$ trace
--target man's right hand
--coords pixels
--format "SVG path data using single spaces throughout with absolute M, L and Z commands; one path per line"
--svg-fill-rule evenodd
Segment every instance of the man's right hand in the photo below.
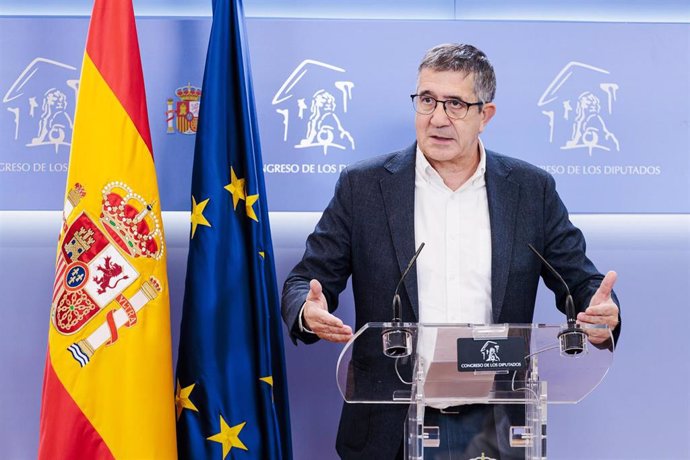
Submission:
M 346 342 L 352 337 L 352 331 L 351 327 L 343 324 L 342 320 L 329 313 L 326 299 L 322 291 L 322 287 L 318 280 L 312 279 L 310 282 L 310 290 L 307 296 L 303 311 L 303 325 L 316 334 L 319 338 L 333 342 Z

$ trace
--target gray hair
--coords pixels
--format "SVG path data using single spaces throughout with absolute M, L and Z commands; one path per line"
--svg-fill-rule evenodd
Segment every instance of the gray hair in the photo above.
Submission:
M 446 71 L 461 72 L 465 74 L 474 76 L 474 91 L 478 98 L 485 103 L 493 101 L 496 90 L 496 79 L 493 67 L 484 52 L 471 45 L 465 44 L 440 44 L 427 51 L 418 68 L 418 73 L 427 68 L 434 71 Z

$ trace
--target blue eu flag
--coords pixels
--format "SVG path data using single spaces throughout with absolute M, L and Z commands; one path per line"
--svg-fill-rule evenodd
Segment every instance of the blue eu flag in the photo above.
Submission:
M 214 0 L 212 26 L 203 82 L 193 170 L 190 244 L 177 371 L 176 394 L 178 449 L 180 458 L 288 459 L 292 456 L 282 330 L 270 231 L 242 8 L 241 0 Z

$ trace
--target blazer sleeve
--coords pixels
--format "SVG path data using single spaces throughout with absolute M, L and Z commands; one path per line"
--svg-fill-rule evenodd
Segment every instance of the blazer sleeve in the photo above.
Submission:
M 329 309 L 332 313 L 337 308 L 339 295 L 344 289 L 351 272 L 352 199 L 352 191 L 347 167 L 341 174 L 336 184 L 334 195 L 314 230 L 307 239 L 305 252 L 302 259 L 293 269 L 288 276 L 283 287 L 281 307 L 283 318 L 289 330 L 290 336 L 294 344 L 298 339 L 306 343 L 312 343 L 318 340 L 317 335 L 299 332 L 298 316 L 309 292 L 309 281 L 316 278 L 322 285 Z
M 555 188 L 555 182 L 552 176 L 547 175 L 544 185 L 544 242 L 543 255 L 548 261 L 564 279 L 571 291 L 577 312 L 585 310 L 604 277 L 586 255 L 586 246 L 585 239 L 581 231 L 571 223 L 567 210 Z M 565 311 L 565 299 L 567 294 L 561 282 L 544 266 L 541 275 L 547 287 L 555 293 L 557 306 L 561 311 Z M 613 332 L 614 338 L 617 341 L 621 329 L 620 314 L 619 325 Z M 616 294 L 612 293 L 613 301 L 621 308 Z

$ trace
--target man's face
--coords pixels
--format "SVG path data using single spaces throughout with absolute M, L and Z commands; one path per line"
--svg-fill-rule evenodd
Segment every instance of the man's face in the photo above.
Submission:
M 452 119 L 447 116 L 443 108 L 442 104 L 438 104 L 433 113 L 426 115 L 416 113 L 415 120 L 416 134 L 418 145 L 434 168 L 440 163 L 464 165 L 468 165 L 478 160 L 478 137 L 495 112 L 495 104 L 486 102 L 481 111 L 478 106 L 471 106 L 466 116 L 462 119 Z M 474 92 L 474 76 L 452 71 L 436 71 L 429 69 L 423 69 L 419 74 L 418 81 L 417 94 L 430 96 L 438 100 L 459 99 L 468 103 L 477 102 L 478 98 Z

